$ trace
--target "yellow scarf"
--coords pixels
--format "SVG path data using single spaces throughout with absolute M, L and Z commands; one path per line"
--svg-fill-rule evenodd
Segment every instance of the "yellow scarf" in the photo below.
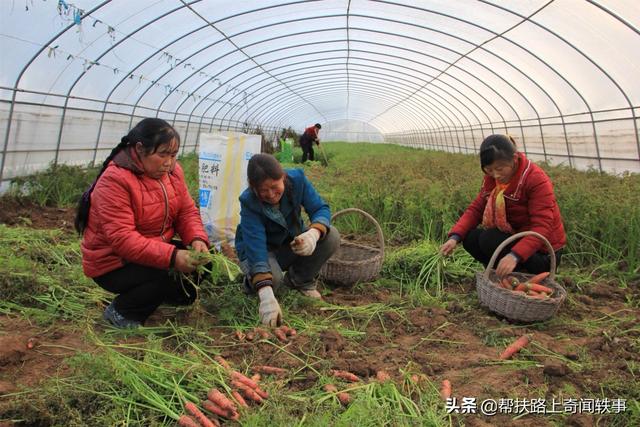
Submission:
M 504 198 L 504 192 L 509 184 L 502 184 L 496 181 L 496 185 L 490 195 L 484 210 L 482 224 L 485 229 L 496 228 L 496 227 L 503 232 L 512 234 L 514 231 L 512 227 L 507 220 L 505 199 Z

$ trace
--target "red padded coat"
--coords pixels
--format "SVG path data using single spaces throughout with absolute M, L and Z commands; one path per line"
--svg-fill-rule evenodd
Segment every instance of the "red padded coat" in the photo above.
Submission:
M 121 267 L 126 263 L 135 263 L 162 269 L 169 269 L 175 246 L 169 243 L 177 232 L 185 244 L 189 244 L 197 238 L 208 243 L 208 238 L 201 221 L 200 215 L 187 189 L 182 168 L 176 163 L 174 169 L 160 179 L 154 179 L 145 175 L 139 161 L 132 158 L 130 150 L 123 150 L 115 157 L 100 177 L 91 195 L 91 206 L 88 222 L 81 245 L 84 273 L 90 277 L 97 277 Z
M 515 232 L 528 231 L 536 231 L 548 239 L 555 251 L 561 248 L 566 244 L 566 237 L 559 208 L 554 193 L 551 181 L 544 171 L 522 153 L 518 153 L 519 159 L 518 168 L 504 194 L 507 219 L 513 228 Z M 479 193 L 450 231 L 449 236 L 457 234 L 464 240 L 468 232 L 475 228 L 482 223 L 483 213 L 488 199 L 495 185 L 495 179 L 486 175 Z M 524 261 L 538 251 L 547 252 L 546 247 L 542 241 L 534 236 L 528 236 L 519 240 L 511 250 Z

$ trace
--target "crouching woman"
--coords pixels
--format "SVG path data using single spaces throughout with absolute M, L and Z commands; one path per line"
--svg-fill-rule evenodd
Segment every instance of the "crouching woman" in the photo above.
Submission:
M 76 228 L 83 236 L 81 247 L 85 274 L 106 290 L 117 295 L 104 312 L 104 318 L 118 328 L 141 326 L 160 304 L 188 305 L 196 299 L 196 289 L 192 284 L 171 272 L 171 268 L 189 274 L 205 261 L 191 256 L 185 245 L 190 245 L 196 252 L 208 252 L 208 237 L 203 227 L 199 213 L 187 189 L 182 169 L 176 161 L 180 140 L 176 131 L 163 119 L 147 118 L 138 123 L 111 152 L 92 186 L 81 198 L 75 223 Z M 171 240 L 177 232 L 182 242 Z
M 276 158 L 268 154 L 256 154 L 249 160 L 247 173 L 249 187 L 240 195 L 241 219 L 236 231 L 235 243 L 241 268 L 245 275 L 245 286 L 248 292 L 257 292 L 260 300 L 259 312 L 261 321 L 265 325 L 276 326 L 281 323 L 282 313 L 273 291 L 283 285 L 292 288 L 311 298 L 321 298 L 315 280 L 321 268 L 339 247 L 340 237 L 338 230 L 330 225 L 331 212 L 329 208 L 306 177 L 301 169 L 284 170 Z M 310 225 L 306 228 L 301 215 L 302 207 L 309 216 Z

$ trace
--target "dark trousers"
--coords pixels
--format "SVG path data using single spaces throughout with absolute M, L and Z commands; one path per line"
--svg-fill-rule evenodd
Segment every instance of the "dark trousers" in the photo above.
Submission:
M 314 155 L 313 142 L 309 141 L 310 142 L 303 142 L 301 141 L 300 145 L 302 149 L 303 153 L 302 158 L 302 162 L 305 162 L 307 159 L 313 161 L 314 159 Z
M 129 320 L 135 320 L 142 323 L 163 303 L 174 305 L 191 305 L 195 300 L 198 294 L 195 288 L 188 280 L 182 280 L 179 273 L 132 263 L 93 279 L 95 282 L 104 289 L 117 295 L 113 301 L 116 311 Z M 184 246 L 180 243 L 171 242 L 179 247 Z
M 487 267 L 491 257 L 499 245 L 512 235 L 501 231 L 497 228 L 487 229 L 476 228 L 468 233 L 463 243 L 465 250 L 473 256 L 478 261 Z M 515 271 L 525 272 L 536 274 L 550 271 L 550 255 L 543 252 L 537 252 L 524 262 L 517 264 Z M 511 249 L 518 241 L 515 241 L 506 247 L 498 257 L 493 268 L 495 268 L 500 260 L 509 253 Z M 556 251 L 556 268 L 560 265 L 561 250 Z

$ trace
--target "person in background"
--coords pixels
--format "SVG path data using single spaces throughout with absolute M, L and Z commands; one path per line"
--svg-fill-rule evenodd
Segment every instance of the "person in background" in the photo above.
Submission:
M 281 324 L 282 312 L 273 292 L 283 284 L 297 290 L 308 297 L 320 299 L 321 295 L 316 288 L 315 280 L 321 268 L 340 246 L 340 236 L 338 230 L 330 225 L 331 212 L 329 208 L 300 169 L 284 169 L 271 154 L 256 154 L 249 160 L 247 172 L 249 186 L 239 197 L 241 208 L 240 213 L 241 219 L 236 231 L 235 242 L 241 269 L 245 274 L 245 290 L 249 293 L 257 292 L 260 300 L 259 313 L 262 324 L 273 326 Z M 303 207 L 310 219 L 310 225 L 305 227 L 300 213 Z
M 320 144 L 318 133 L 321 128 L 321 124 L 317 123 L 315 125 L 310 127 L 306 128 L 304 132 L 300 138 L 299 142 L 303 152 L 302 160 L 303 164 L 307 159 L 313 161 L 314 159 L 314 154 L 313 143 L 319 146 Z
M 117 295 L 104 311 L 104 319 L 117 327 L 125 328 L 141 326 L 162 302 L 174 305 L 189 305 L 195 301 L 196 289 L 192 284 L 173 273 L 171 268 L 183 273 L 192 273 L 203 260 L 190 255 L 185 244 L 197 252 L 208 253 L 208 236 L 204 230 L 198 210 L 188 192 L 182 168 L 175 160 L 181 140 L 174 128 L 165 121 L 157 118 L 146 118 L 141 121 L 123 137 L 104 162 L 96 180 L 80 201 L 75 222 L 76 230 L 83 235 L 81 246 L 84 273 L 104 289 Z M 177 232 L 182 242 L 171 240 Z
M 555 250 L 557 265 L 559 265 L 562 249 L 567 242 L 559 208 L 550 179 L 544 171 L 516 149 L 515 141 L 510 136 L 500 135 L 491 135 L 484 140 L 480 147 L 480 164 L 485 175 L 480 192 L 448 234 L 449 238 L 440 248 L 442 255 L 449 255 L 461 240 L 465 249 L 477 260 L 486 266 L 498 246 L 511 235 L 524 231 L 535 231 L 545 237 Z M 525 236 L 507 247 L 499 256 L 496 272 L 500 278 L 514 271 L 524 271 L 534 274 L 550 271 L 550 256 L 544 243 L 536 236 Z

